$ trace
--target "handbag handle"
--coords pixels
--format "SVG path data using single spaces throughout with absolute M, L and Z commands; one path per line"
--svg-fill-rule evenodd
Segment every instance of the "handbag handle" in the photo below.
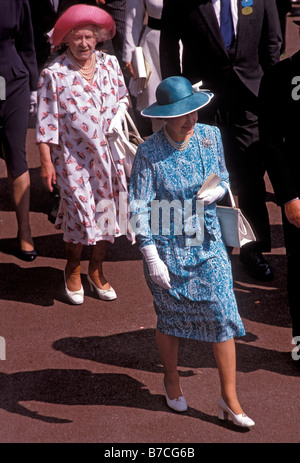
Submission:
M 128 140 L 129 140 L 129 136 L 128 121 L 134 133 L 137 137 L 141 139 L 142 138 L 138 131 L 137 127 L 135 126 L 134 122 L 129 114 L 127 110 L 125 112 L 125 117 L 123 122 L 124 124 L 124 132 L 127 139 Z
M 236 208 L 236 204 L 234 198 L 234 197 L 230 188 L 228 184 L 227 192 L 228 191 L 229 196 L 231 204 L 231 207 Z

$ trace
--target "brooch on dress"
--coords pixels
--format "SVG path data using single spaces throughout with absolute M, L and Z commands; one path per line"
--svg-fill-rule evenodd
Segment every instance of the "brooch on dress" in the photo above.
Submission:
M 203 138 L 201 141 L 201 144 L 206 148 L 208 148 L 212 146 L 212 142 L 211 139 L 207 138 Z

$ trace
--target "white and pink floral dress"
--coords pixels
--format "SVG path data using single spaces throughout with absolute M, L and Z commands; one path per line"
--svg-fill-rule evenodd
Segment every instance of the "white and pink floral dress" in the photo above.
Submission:
M 37 142 L 50 144 L 52 161 L 54 165 L 61 197 L 60 206 L 55 226 L 64 232 L 64 241 L 76 244 L 92 245 L 101 240 L 108 240 L 114 243 L 114 238 L 123 234 L 134 240 L 129 226 L 127 209 L 124 205 L 127 197 L 127 184 L 122 159 L 112 159 L 105 135 L 109 128 L 110 122 L 118 110 L 121 101 L 128 105 L 128 94 L 119 64 L 115 56 L 106 54 L 96 50 L 96 66 L 93 84 L 89 84 L 74 67 L 67 54 L 63 54 L 42 71 L 39 82 L 38 92 Z M 124 203 L 120 205 L 120 192 Z

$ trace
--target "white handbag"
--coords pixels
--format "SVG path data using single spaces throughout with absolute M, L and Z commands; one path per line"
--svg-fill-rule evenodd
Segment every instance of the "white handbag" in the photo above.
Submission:
M 246 244 L 256 240 L 255 235 L 249 223 L 242 213 L 240 209 L 236 206 L 233 195 L 229 187 L 228 189 L 229 197 L 230 198 L 231 206 L 223 206 L 217 205 L 216 209 L 222 233 L 223 238 L 227 246 L 240 248 Z
M 112 133 L 108 138 L 108 142 L 112 156 L 114 160 L 122 160 L 126 177 L 130 178 L 132 166 L 137 149 L 139 145 L 144 142 L 144 141 L 127 110 L 126 110 L 124 120 L 122 126 L 122 131 L 120 128 L 114 127 Z
M 123 161 L 124 168 L 126 176 L 130 178 L 132 166 L 137 149 L 139 145 L 145 141 L 141 136 L 131 117 L 126 110 L 125 117 L 123 123 L 124 128 L 124 132 L 125 137 L 122 137 L 122 141 L 123 141 L 126 148 L 125 157 Z

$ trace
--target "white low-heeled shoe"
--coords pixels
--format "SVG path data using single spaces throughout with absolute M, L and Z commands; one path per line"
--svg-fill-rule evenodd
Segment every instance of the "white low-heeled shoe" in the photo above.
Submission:
M 97 290 L 96 291 L 100 299 L 105 300 L 113 300 L 117 298 L 117 295 L 114 289 L 111 287 L 107 290 L 100 289 L 91 279 L 89 275 L 87 275 L 87 278 L 90 284 L 90 287 L 91 291 Z
M 165 387 L 164 380 L 162 384 L 167 404 L 170 408 L 178 412 L 183 412 L 187 410 L 188 408 L 187 403 L 183 395 L 178 397 L 179 398 L 171 399 L 169 398 Z
M 224 420 L 228 418 L 228 415 L 230 415 L 232 419 L 234 424 L 241 427 L 253 427 L 255 424 L 255 422 L 245 414 L 237 414 L 239 415 L 234 414 L 230 408 L 229 408 L 221 396 L 218 401 L 219 412 L 218 415 L 219 419 Z
M 64 271 L 64 275 L 65 291 L 66 295 L 70 302 L 75 305 L 79 305 L 83 303 L 84 301 L 84 291 L 82 286 L 81 284 L 81 289 L 77 291 L 70 291 L 67 287 L 65 273 Z

